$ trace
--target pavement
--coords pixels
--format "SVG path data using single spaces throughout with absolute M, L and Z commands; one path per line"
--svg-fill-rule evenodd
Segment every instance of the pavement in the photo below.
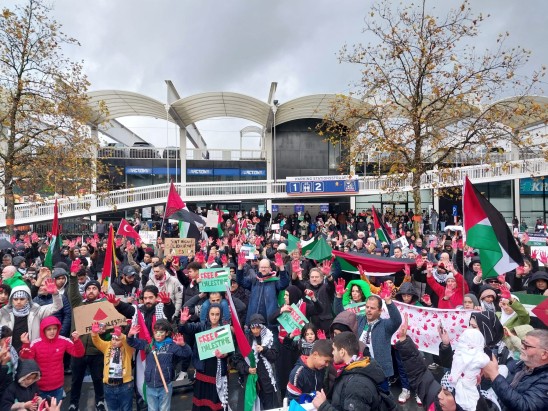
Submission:
M 192 398 L 193 394 L 191 386 L 185 386 L 173 390 L 171 409 L 184 411 L 192 409 Z M 80 404 L 80 411 L 94 411 L 95 407 L 93 386 L 91 382 L 83 382 Z M 245 392 L 238 382 L 237 374 L 230 374 L 229 379 L 229 403 L 232 410 L 237 410 L 237 404 L 239 396 Z M 409 411 L 424 410 L 424 407 L 416 405 L 415 396 L 412 392 L 411 398 L 404 405 L 400 404 L 400 410 L 405 411 Z M 69 396 L 71 380 L 69 374 L 65 379 L 65 390 L 67 394 L 67 398 L 62 402 L 62 411 L 67 411 L 69 407 Z M 393 385 L 391 389 L 393 395 L 397 399 L 401 391 L 400 385 Z M 436 376 L 441 379 L 441 369 L 433 372 Z M 138 411 L 134 401 L 134 410 Z

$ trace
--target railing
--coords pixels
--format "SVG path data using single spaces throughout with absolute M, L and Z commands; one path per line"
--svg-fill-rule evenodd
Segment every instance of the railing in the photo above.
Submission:
M 176 147 L 159 148 L 161 147 L 125 147 L 109 146 L 99 148 L 98 153 L 98 158 L 105 159 L 180 159 L 180 149 Z M 186 149 L 186 160 L 214 160 L 237 161 L 261 161 L 266 159 L 266 150 L 240 149 L 195 149 Z
M 151 186 L 147 186 L 114 191 L 98 195 L 58 198 L 60 217 L 70 217 L 110 212 L 114 210 L 128 209 L 166 203 L 169 187 L 168 183 Z M 519 161 L 490 165 L 479 165 L 429 171 L 422 176 L 421 188 L 428 189 L 462 185 L 466 175 L 475 183 L 489 182 L 548 175 L 548 163 L 543 159 L 538 158 L 526 161 Z M 273 181 L 263 180 L 259 181 L 242 181 L 176 184 L 183 199 L 188 202 L 207 201 L 228 201 L 248 199 L 278 199 L 287 198 L 285 180 Z M 400 192 L 412 190 L 412 175 L 401 175 L 396 178 L 384 176 L 378 177 L 362 177 L 359 181 L 359 195 L 367 195 L 385 192 Z M 15 206 L 15 224 L 23 224 L 51 220 L 53 216 L 54 200 L 49 200 L 39 203 L 28 203 Z M 0 226 L 5 226 L 5 212 L 0 212 Z

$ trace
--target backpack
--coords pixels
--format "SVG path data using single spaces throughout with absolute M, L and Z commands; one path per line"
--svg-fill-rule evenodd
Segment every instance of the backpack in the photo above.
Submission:
M 393 411 L 399 409 L 398 405 L 390 393 L 387 393 L 380 389 L 373 379 L 368 376 L 361 374 L 361 375 L 366 377 L 366 379 L 369 383 L 372 392 L 376 391 L 378 395 L 378 405 L 373 409 L 380 411 Z M 341 392 L 341 398 L 345 398 L 344 389 Z

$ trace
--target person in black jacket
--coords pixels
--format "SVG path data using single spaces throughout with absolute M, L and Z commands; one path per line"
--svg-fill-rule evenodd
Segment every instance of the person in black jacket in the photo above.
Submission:
M 9 411 L 13 409 L 12 406 L 16 403 L 22 406 L 15 409 L 34 409 L 33 404 L 38 404 L 39 398 L 33 402 L 39 391 L 37 383 L 41 376 L 41 373 L 37 363 L 33 360 L 24 360 L 19 362 L 16 376 L 14 381 L 11 383 L 3 394 L 0 403 L 0 411 Z
M 333 337 L 333 360 L 337 370 L 337 375 L 329 400 L 323 389 L 317 392 L 313 402 L 318 411 L 356 410 L 365 411 L 381 409 L 382 399 L 377 387 L 385 378 L 383 370 L 377 362 L 369 357 L 360 357 L 359 352 L 359 345 L 357 337 L 351 332 L 343 332 Z

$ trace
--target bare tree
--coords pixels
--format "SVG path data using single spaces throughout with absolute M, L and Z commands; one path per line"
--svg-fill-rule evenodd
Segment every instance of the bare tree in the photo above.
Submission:
M 14 189 L 21 190 L 23 194 L 37 191 L 62 192 L 72 195 L 78 191 L 90 192 L 96 169 L 95 155 L 98 143 L 93 139 L 86 124 L 93 120 L 93 114 L 87 104 L 86 93 L 89 83 L 82 71 L 82 63 L 73 61 L 63 55 L 63 48 L 79 46 L 78 42 L 62 33 L 60 24 L 51 18 L 51 11 L 44 0 L 27 0 L 25 6 L 17 6 L 12 10 L 4 8 L 0 17 L 0 182 L 4 189 L 7 225 L 13 230 L 14 214 Z
M 415 215 L 422 213 L 420 192 L 421 178 L 428 170 L 444 167 L 457 156 L 472 154 L 479 149 L 487 153 L 505 147 L 515 149 L 531 145 L 531 136 L 520 131 L 530 123 L 532 118 L 544 121 L 547 117 L 541 106 L 527 96 L 533 91 L 544 72 L 544 67 L 527 78 L 517 73 L 528 62 L 529 52 L 519 47 L 506 48 L 507 32 L 494 39 L 492 50 L 479 51 L 474 45 L 485 16 L 473 14 L 467 0 L 441 17 L 427 11 L 426 1 L 406 6 L 386 0 L 373 4 L 365 20 L 364 33 L 375 39 L 372 43 L 341 48 L 339 61 L 357 64 L 361 71 L 361 79 L 352 95 L 339 97 L 319 128 L 331 142 L 344 145 L 348 161 L 342 166 L 352 170 L 359 158 L 368 153 L 379 153 L 383 155 L 384 173 L 396 180 L 411 174 Z M 514 96 L 509 99 L 500 98 L 507 95 Z M 386 187 L 390 190 L 390 177 Z

